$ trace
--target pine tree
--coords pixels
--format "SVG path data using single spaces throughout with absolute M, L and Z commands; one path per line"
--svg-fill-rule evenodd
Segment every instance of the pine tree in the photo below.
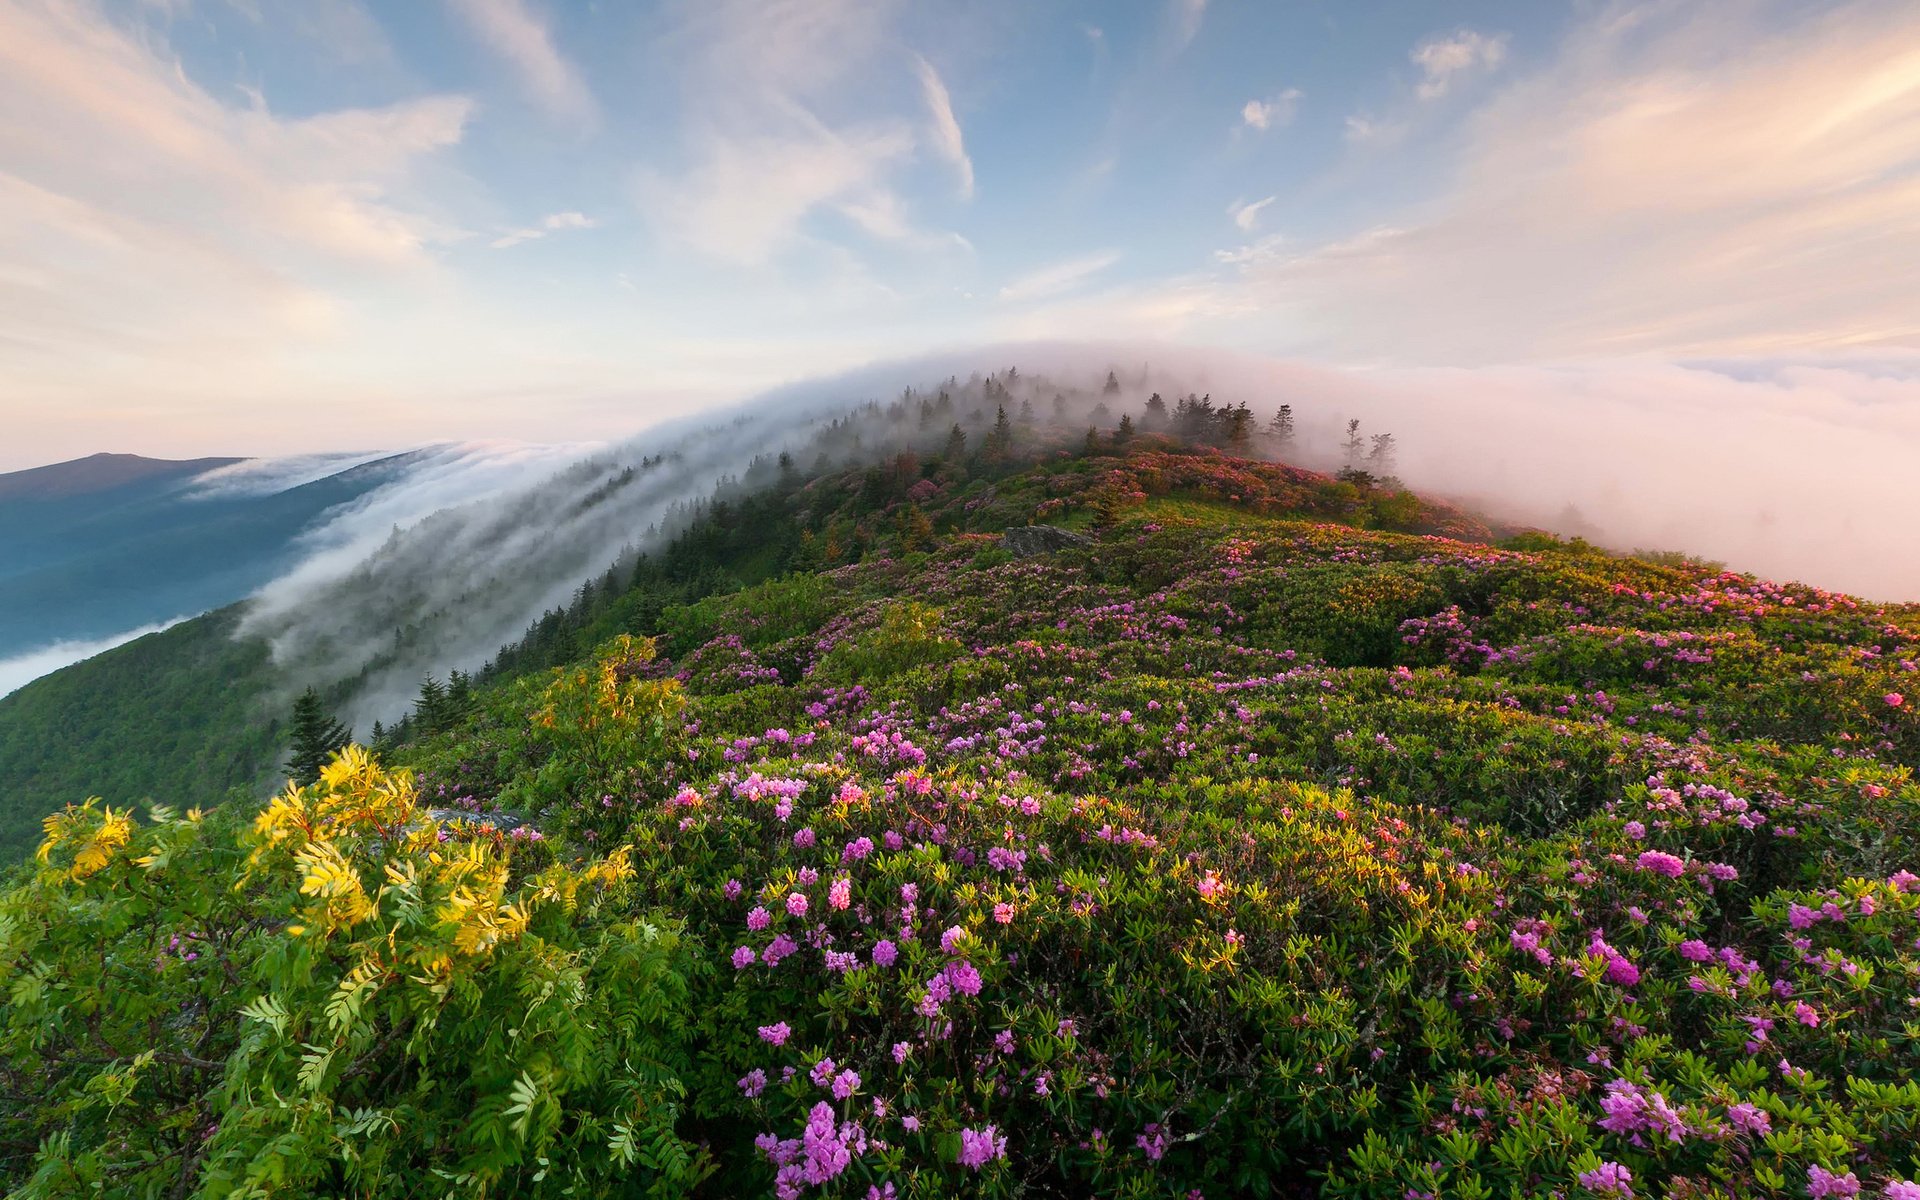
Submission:
M 1291 404 L 1282 404 L 1274 415 L 1269 425 L 1269 431 L 1283 449 L 1293 445 L 1295 435 L 1294 418 Z
M 1347 425 L 1347 434 L 1344 447 L 1346 465 L 1350 467 L 1356 466 L 1365 447 L 1365 440 L 1359 432 L 1360 424 L 1359 419 L 1350 419 Z
M 319 695 L 309 686 L 295 702 L 290 723 L 290 754 L 284 768 L 293 781 L 303 786 L 316 782 L 333 753 L 351 742 L 352 732 L 323 710 Z
M 1131 414 L 1123 414 L 1115 434 L 1114 439 L 1116 445 L 1123 445 L 1132 439 L 1135 433 L 1134 423 Z
M 1371 449 L 1367 457 L 1369 469 L 1378 475 L 1390 475 L 1395 465 L 1396 446 L 1393 433 L 1375 434 L 1371 439 Z
M 930 520 L 917 504 L 909 503 L 900 510 L 895 519 L 896 534 L 904 551 L 911 551 L 925 547 L 933 541 L 934 531 Z
M 473 706 L 473 699 L 470 676 L 462 671 L 456 670 L 449 673 L 445 714 L 446 720 L 450 722 L 466 715 Z
M 1165 428 L 1168 421 L 1168 411 L 1166 403 L 1159 393 L 1155 391 L 1146 402 L 1146 409 L 1143 424 L 1146 430 L 1153 431 Z
M 997 462 L 1004 460 L 1010 452 L 1012 441 L 1012 427 L 1004 405 L 997 407 L 996 418 L 985 445 L 985 454 L 988 461 Z
M 957 467 L 961 465 L 966 453 L 967 436 L 960 424 L 956 423 L 951 426 L 942 454 L 943 461 L 950 467 Z
M 1243 453 L 1250 447 L 1252 439 L 1252 413 L 1243 401 L 1237 406 L 1230 409 L 1221 410 L 1227 424 L 1226 443 L 1237 453 Z
M 1099 436 L 1096 428 L 1090 425 L 1087 429 L 1083 445 L 1083 455 L 1091 456 L 1099 453 L 1101 448 Z
M 416 702 L 414 717 L 425 732 L 438 732 L 443 726 L 446 716 L 446 688 L 436 679 L 430 675 L 423 680 L 419 697 Z
M 1117 394 L 1120 390 L 1120 385 L 1116 375 L 1112 370 L 1110 370 L 1103 388 L 1103 392 L 1108 395 L 1112 395 Z

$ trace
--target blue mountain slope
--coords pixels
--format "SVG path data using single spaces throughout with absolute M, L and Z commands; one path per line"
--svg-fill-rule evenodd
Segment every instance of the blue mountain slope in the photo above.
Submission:
M 328 512 L 404 475 L 419 455 L 408 453 L 368 462 L 286 490 L 264 494 L 202 487 L 208 472 L 243 460 L 213 459 L 173 462 L 122 455 L 103 455 L 0 476 L 0 659 L 59 642 L 104 638 L 150 624 L 223 606 L 243 597 L 293 564 L 296 539 Z

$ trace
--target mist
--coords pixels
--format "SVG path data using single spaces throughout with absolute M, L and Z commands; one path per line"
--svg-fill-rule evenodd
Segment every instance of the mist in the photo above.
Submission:
M 545 612 L 568 603 L 582 583 L 665 543 L 718 492 L 770 482 L 777 455 L 789 452 L 801 467 L 856 464 L 926 443 L 930 435 L 891 401 L 950 386 L 962 410 L 979 403 L 979 376 L 1017 366 L 1016 399 L 1032 399 L 1043 416 L 1056 391 L 1070 395 L 1076 422 L 1103 400 L 1113 413 L 1139 412 L 1147 395 L 1210 394 L 1217 405 L 1248 404 L 1262 425 L 1283 402 L 1295 410 L 1298 465 L 1336 470 L 1346 421 L 1358 418 L 1363 435 L 1395 434 L 1398 477 L 1416 491 L 1455 501 L 1505 521 L 1581 536 L 1610 548 L 1682 551 L 1742 570 L 1885 600 L 1920 599 L 1920 538 L 1909 516 L 1920 430 L 1920 356 L 1826 361 L 1621 362 L 1440 370 L 1351 368 L 1168 345 L 1044 342 L 948 350 L 782 387 L 706 417 L 659 424 L 612 444 L 457 443 L 416 450 L 404 476 L 337 510 L 300 542 L 301 563 L 253 596 L 240 634 L 268 639 L 292 686 L 351 683 L 344 716 L 361 726 L 404 714 L 425 675 L 480 668 Z M 263 487 L 381 457 L 365 453 L 222 469 L 200 487 Z M 1118 398 L 1098 394 L 1109 368 L 1123 382 Z
M 36 679 L 71 664 L 94 656 L 141 637 L 168 629 L 190 617 L 177 617 L 172 619 L 129 630 L 101 639 L 60 641 L 22 654 L 0 660 L 0 697 L 4 697 Z

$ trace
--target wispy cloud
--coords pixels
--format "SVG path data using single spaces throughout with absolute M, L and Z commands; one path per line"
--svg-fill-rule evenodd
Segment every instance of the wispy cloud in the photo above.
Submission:
M 678 8 L 679 20 L 659 46 L 671 56 L 686 95 L 685 155 L 681 168 L 646 167 L 637 172 L 636 193 L 644 210 L 665 237 L 706 255 L 742 266 L 763 266 L 786 252 L 809 246 L 837 265 L 845 253 L 839 238 L 849 231 L 902 246 L 936 250 L 961 245 L 955 237 L 920 229 L 894 180 L 919 150 L 919 112 L 888 111 L 881 80 L 907 83 L 898 54 L 895 6 L 863 0 L 705 0 Z M 932 140 L 935 151 L 954 165 L 970 188 L 971 165 L 943 83 L 922 74 L 917 97 L 936 110 Z
M 1087 280 L 1115 264 L 1122 257 L 1119 251 L 1103 251 L 1046 266 L 1012 280 L 1000 289 L 998 296 L 1001 301 L 1022 302 L 1048 298 L 1072 291 Z
M 1272 195 L 1251 203 L 1237 200 L 1230 205 L 1227 211 L 1233 221 L 1241 230 L 1250 232 L 1257 227 L 1261 211 L 1276 201 L 1277 197 Z
M 1202 25 L 1209 0 L 1170 0 L 1169 14 L 1176 48 L 1184 48 L 1196 38 Z
M 1430 38 L 1415 47 L 1409 57 L 1422 70 L 1422 80 L 1416 89 L 1421 100 L 1435 100 L 1446 94 L 1456 77 L 1497 68 L 1505 58 L 1509 40 L 1507 34 L 1487 35 L 1469 30 L 1461 30 L 1454 33 Z
M 1298 88 L 1289 88 L 1265 99 L 1256 98 L 1248 100 L 1241 109 L 1241 119 L 1244 126 L 1259 131 L 1264 131 L 1276 125 L 1283 126 L 1291 122 L 1303 93 Z
M 975 188 L 974 169 L 965 147 L 962 129 L 954 113 L 949 92 L 935 68 L 923 57 L 915 55 L 914 62 L 925 96 L 932 128 L 932 146 L 936 153 L 953 167 L 958 177 L 962 198 L 971 198 Z
M 568 230 L 589 229 L 597 226 L 597 221 L 579 212 L 567 211 L 546 215 L 537 225 L 507 231 L 491 242 L 490 247 L 496 249 L 504 249 L 527 241 L 541 239 L 553 232 Z
M 1647 353 L 1686 357 L 1920 348 L 1920 87 L 1920 8 L 1869 0 L 1784 23 L 1759 24 L 1749 9 L 1675 6 L 1624 23 L 1599 17 L 1571 31 L 1559 55 L 1483 104 L 1473 117 L 1449 185 L 1400 219 L 1250 262 L 1221 295 L 1221 307 L 1257 306 L 1263 325 L 1300 330 L 1297 349 L 1419 362 L 1477 363 Z
M 446 0 L 451 10 L 488 49 L 507 64 L 530 100 L 556 120 L 585 127 L 597 119 L 597 106 L 580 72 L 556 48 L 547 22 L 523 0 Z
M 1397 140 L 1405 133 L 1405 125 L 1400 121 L 1377 118 L 1367 114 L 1352 114 L 1345 118 L 1342 135 L 1349 143 L 1389 143 Z

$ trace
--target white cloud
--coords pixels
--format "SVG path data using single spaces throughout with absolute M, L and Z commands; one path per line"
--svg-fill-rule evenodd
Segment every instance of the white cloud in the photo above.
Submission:
M 0 328 L 0 367 L 17 396 L 42 383 L 65 387 L 127 365 L 127 354 L 157 355 L 183 365 L 221 361 L 229 372 L 239 369 L 243 347 L 325 329 L 338 303 L 324 283 L 425 267 L 430 247 L 462 235 L 416 186 L 420 168 L 461 139 L 472 105 L 464 96 L 427 96 L 382 108 L 338 110 L 300 119 L 280 118 L 260 102 L 237 108 L 215 100 L 144 34 L 121 29 L 85 0 L 49 0 L 33 4 L 0 4 Z
M 578 70 L 557 50 L 547 23 L 522 0 L 445 0 L 475 36 L 512 69 L 529 98 L 552 118 L 582 127 L 594 123 L 598 108 Z
M 1264 131 L 1275 125 L 1287 125 L 1293 118 L 1302 92 L 1296 88 L 1290 88 L 1264 100 L 1256 98 L 1248 100 L 1240 111 L 1244 126 L 1260 131 Z
M 1050 265 L 1016 278 L 1001 288 L 998 294 L 1001 301 L 1022 302 L 1043 299 L 1071 291 L 1087 280 L 1119 261 L 1121 254 L 1117 251 L 1105 251 Z
M 889 113 L 887 77 L 903 85 L 893 4 L 868 0 L 705 0 L 677 7 L 678 21 L 657 46 L 663 63 L 680 76 L 685 96 L 684 162 L 677 170 L 650 165 L 636 172 L 636 196 L 660 233 L 703 254 L 742 266 L 761 266 L 790 251 L 806 248 L 839 271 L 836 235 L 847 230 L 900 246 L 930 250 L 955 247 L 955 237 L 919 229 L 892 179 L 915 158 L 917 120 Z M 936 112 L 933 146 L 942 156 L 970 172 L 957 121 L 945 130 Z M 923 104 L 934 100 L 924 75 L 915 91 Z
M 1258 308 L 1261 328 L 1297 330 L 1296 349 L 1398 361 L 1472 363 L 1650 353 L 1685 357 L 1920 346 L 1920 58 L 1920 9 L 1894 0 L 1865 0 L 1786 24 L 1749 22 L 1744 10 L 1674 6 L 1623 23 L 1600 17 L 1571 32 L 1559 56 L 1487 102 L 1472 116 L 1450 182 L 1400 218 L 1249 263 L 1219 291 L 1223 311 Z
M 546 215 L 537 225 L 507 231 L 491 242 L 490 248 L 503 249 L 528 241 L 543 238 L 549 233 L 565 230 L 596 228 L 598 222 L 582 213 L 567 211 Z
M 1405 133 L 1405 126 L 1397 121 L 1379 119 L 1363 114 L 1351 114 L 1344 120 L 1343 137 L 1350 143 L 1390 143 L 1398 140 Z
M 1421 100 L 1435 100 L 1444 95 L 1456 77 L 1478 71 L 1489 71 L 1499 66 L 1506 56 L 1509 37 L 1505 34 L 1489 36 L 1470 30 L 1462 30 L 1452 34 L 1433 37 L 1416 46 L 1409 57 L 1421 69 L 1423 77 L 1416 91 Z
M 1250 232 L 1256 228 L 1261 211 L 1276 201 L 1277 197 L 1271 195 L 1263 199 L 1250 203 L 1236 200 L 1227 210 L 1230 217 L 1241 230 Z
M 932 65 L 923 57 L 915 55 L 914 62 L 925 96 L 932 127 L 932 144 L 936 153 L 954 167 L 959 182 L 961 197 L 970 199 L 975 191 L 974 169 L 965 147 L 963 133 L 953 110 L 948 89 Z

